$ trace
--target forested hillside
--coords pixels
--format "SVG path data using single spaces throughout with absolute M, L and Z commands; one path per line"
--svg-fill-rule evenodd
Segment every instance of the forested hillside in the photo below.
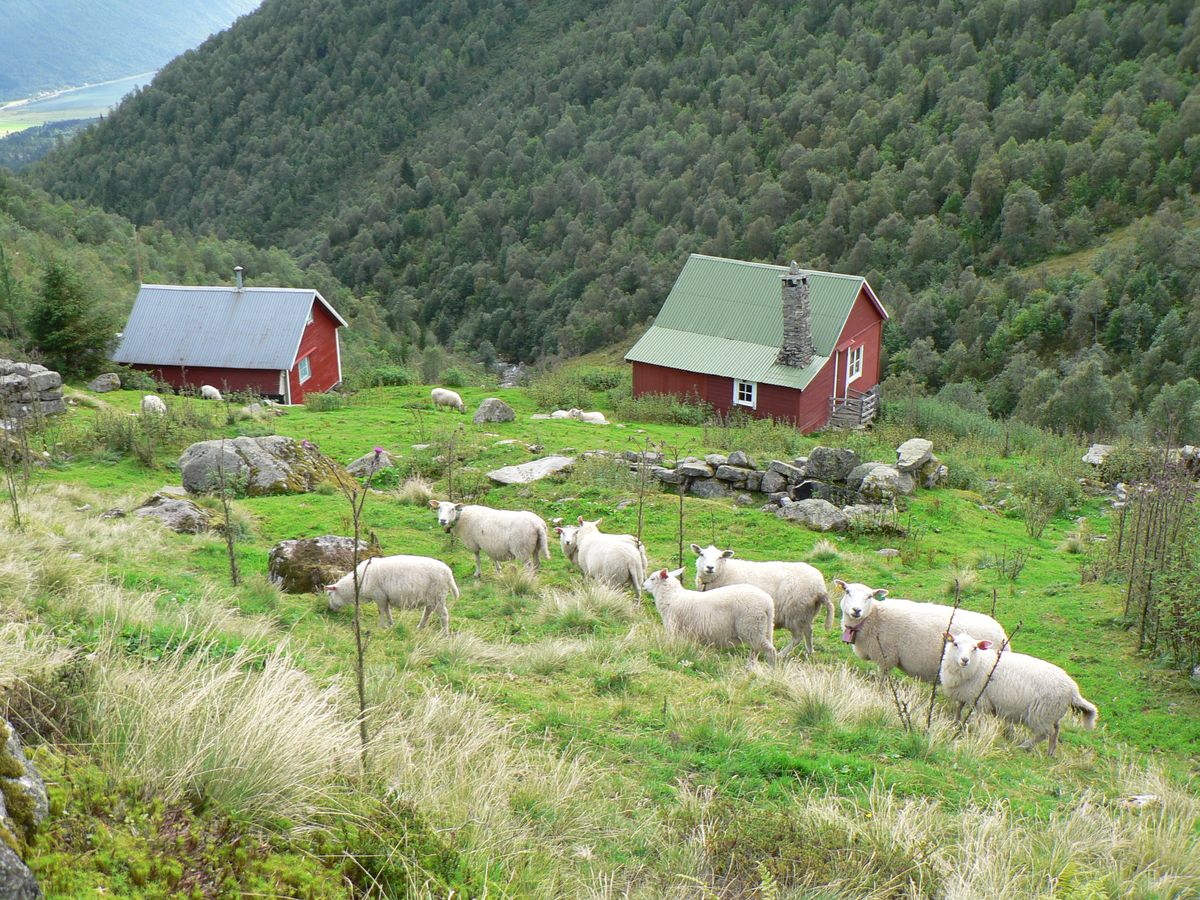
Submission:
M 54 191 L 96 202 L 140 222 L 159 221 L 287 248 L 326 262 L 343 281 L 380 302 L 394 327 L 410 339 L 431 326 L 442 341 L 518 357 L 581 352 L 624 337 L 655 313 L 687 252 L 697 251 L 863 273 L 896 316 L 888 341 L 894 361 L 930 386 L 1007 374 L 1025 384 L 1045 371 L 1036 417 L 1045 417 L 1053 380 L 1076 368 L 1082 350 L 1115 402 L 1146 408 L 1162 375 L 1113 376 L 1154 349 L 1171 375 L 1197 374 L 1179 327 L 1196 317 L 1195 229 L 1183 231 L 1200 178 L 1200 13 L 1191 2 L 970 2 L 763 3 L 705 0 L 663 5 L 641 0 L 425 4 L 370 0 L 342 6 L 311 0 L 268 0 L 259 12 L 167 68 L 153 85 L 41 166 L 37 178 Z M 1171 250 L 1142 240 L 1099 277 L 1080 273 L 1043 286 L 1010 276 L 1008 269 L 1085 246 L 1168 203 L 1156 234 L 1170 236 Z M 987 398 L 995 412 L 1017 410 L 1017 398 Z
M 86 0 L 4 0 L 0 13 L 0 100 L 18 99 L 40 91 L 101 81 L 153 70 L 230 24 L 235 18 L 255 8 L 260 0 Z
M 36 348 L 30 334 L 31 315 L 44 298 L 47 270 L 56 269 L 81 291 L 92 314 L 106 322 L 114 334 L 123 324 L 142 280 L 148 283 L 230 284 L 234 265 L 243 265 L 250 284 L 315 287 L 353 324 L 342 339 L 346 367 L 364 366 L 388 344 L 388 333 L 373 305 L 361 304 L 320 265 L 302 268 L 283 250 L 258 248 L 248 242 L 178 234 L 160 225 L 139 228 L 135 237 L 133 225 L 119 216 L 78 204 L 52 202 L 44 193 L 0 169 L 0 356 L 23 355 Z

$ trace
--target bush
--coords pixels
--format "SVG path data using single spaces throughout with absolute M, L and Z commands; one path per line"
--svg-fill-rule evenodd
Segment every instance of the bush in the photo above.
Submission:
M 400 365 L 382 365 L 356 372 L 347 376 L 346 380 L 347 386 L 353 389 L 388 386 L 405 386 L 415 383 L 415 374 L 410 370 Z
M 468 380 L 467 375 L 461 370 L 455 367 L 452 367 L 445 370 L 442 374 L 440 382 L 443 386 L 454 388 L 462 387 Z
M 586 388 L 592 391 L 608 391 L 630 381 L 631 377 L 627 370 L 607 367 L 593 367 L 579 370 L 578 376 Z
M 613 411 L 618 418 L 634 421 L 662 424 L 676 424 L 698 426 L 714 418 L 714 411 L 711 405 L 694 396 L 687 398 L 681 398 L 674 395 L 654 394 L 647 394 L 637 397 L 628 396 L 613 402 Z
M 1030 468 L 1015 485 L 1016 491 L 1023 501 L 1023 512 L 1027 531 L 1032 538 L 1040 538 L 1050 520 L 1065 510 L 1069 504 L 1077 500 L 1079 495 L 1079 485 L 1075 478 L 1050 464 L 1046 463 Z
M 595 406 L 592 392 L 577 371 L 557 371 L 544 373 L 536 378 L 531 385 L 530 393 L 540 410 L 551 411 L 558 409 L 587 408 Z
M 306 409 L 313 412 L 327 412 L 342 409 L 349 405 L 349 399 L 344 395 L 331 392 L 329 393 L 313 393 L 305 396 L 304 404 Z
M 145 393 L 155 393 L 162 392 L 159 384 L 152 376 L 145 372 L 124 366 L 114 366 L 113 371 L 119 375 L 122 388 L 126 390 L 141 391 Z M 165 393 L 173 393 L 172 389 L 168 387 Z

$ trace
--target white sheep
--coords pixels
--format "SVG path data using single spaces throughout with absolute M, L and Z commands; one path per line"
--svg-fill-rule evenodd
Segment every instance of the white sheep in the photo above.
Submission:
M 161 415 L 167 413 L 167 408 L 163 400 L 156 395 L 144 395 L 141 402 L 141 410 L 143 414 L 150 414 Z
M 603 519 L 587 522 L 580 515 L 577 526 L 555 527 L 565 557 L 579 568 L 585 576 L 617 588 L 630 583 L 641 601 L 647 563 L 644 546 L 631 534 L 605 534 L 598 529 Z
M 540 558 L 550 559 L 547 528 L 545 522 L 533 512 L 498 510 L 484 506 L 429 500 L 430 507 L 438 512 L 438 524 L 447 533 L 455 533 L 475 556 L 474 577 L 481 578 L 480 552 L 485 553 L 492 559 L 496 572 L 500 572 L 500 563 L 510 560 L 523 560 L 536 570 L 540 569 Z
M 550 418 L 555 419 L 563 419 L 572 418 L 572 411 L 564 410 L 559 409 L 550 414 Z
M 200 397 L 203 399 L 221 401 L 222 397 L 221 393 L 216 387 L 209 385 L 203 385 L 200 389 Z
M 428 557 L 404 555 L 366 559 L 357 566 L 361 601 L 375 601 L 380 613 L 380 628 L 391 627 L 393 623 L 391 610 L 422 609 L 423 614 L 417 628 L 423 628 L 434 613 L 440 618 L 443 631 L 449 632 L 448 594 L 459 598 L 459 591 L 450 568 L 443 562 Z M 354 573 L 349 573 L 327 588 L 329 609 L 335 612 L 354 600 Z
M 570 418 L 590 424 L 606 425 L 610 424 L 602 412 L 586 412 L 577 408 L 573 408 L 567 412 Z
M 863 584 L 835 580 L 835 584 L 844 591 L 841 601 L 843 641 L 852 645 L 855 655 L 876 664 L 882 677 L 898 666 L 905 673 L 928 683 L 937 681 L 942 656 L 943 634 L 948 630 L 955 634 L 968 631 L 999 643 L 1006 641 L 1007 636 L 1002 626 L 987 614 L 930 603 L 920 603 L 898 598 L 888 598 L 887 590 L 871 588 Z
M 454 391 L 447 389 L 438 387 L 431 390 L 431 398 L 435 408 L 441 406 L 452 407 L 463 413 L 465 408 L 463 401 L 460 395 Z
M 773 643 L 774 605 L 769 594 L 751 585 L 734 585 L 702 593 L 684 588 L 678 579 L 685 570 L 681 568 L 671 572 L 663 569 L 650 575 L 642 586 L 654 596 L 656 606 L 668 635 L 690 638 L 696 642 L 719 648 L 748 644 L 751 652 L 751 661 L 757 661 L 760 653 L 765 654 L 771 664 L 776 663 L 776 653 Z
M 1075 681 L 1060 667 L 1039 658 L 1002 649 L 998 651 L 990 640 L 978 640 L 964 631 L 956 634 L 944 633 L 945 649 L 941 664 L 941 682 L 947 696 L 956 701 L 960 711 L 964 704 L 977 701 L 978 709 L 998 716 L 1011 724 L 1024 724 L 1033 735 L 1022 746 L 1027 749 L 1033 749 L 1043 738 L 1047 739 L 1049 756 L 1055 755 L 1061 720 L 1070 708 L 1082 714 L 1084 729 L 1094 728 L 1098 713 L 1096 706 L 1083 697 Z
M 772 596 L 775 606 L 775 626 L 789 630 L 792 639 L 779 654 L 785 658 L 802 639 L 809 654 L 813 653 L 813 621 L 822 606 L 826 611 L 826 630 L 833 627 L 834 607 L 823 575 L 814 566 L 801 562 L 757 561 L 734 559 L 734 550 L 723 550 L 712 545 L 703 549 L 693 542 L 691 549 L 696 555 L 696 588 L 701 592 L 733 584 L 750 584 L 762 589 Z

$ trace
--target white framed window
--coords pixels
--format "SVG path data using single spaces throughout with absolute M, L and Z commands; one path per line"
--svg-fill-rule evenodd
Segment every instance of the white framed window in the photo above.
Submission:
M 313 306 L 310 306 L 307 317 L 306 321 L 306 325 L 312 324 L 314 320 Z
M 864 346 L 860 346 L 849 351 L 847 359 L 846 384 L 848 384 L 858 379 L 862 374 L 863 364 Z
M 298 370 L 299 378 L 301 383 L 307 380 L 311 377 L 311 368 L 309 358 L 307 357 L 300 360 Z
M 734 405 L 746 406 L 752 408 L 756 408 L 756 383 L 747 381 L 735 380 L 734 385 L 734 395 L 733 399 Z

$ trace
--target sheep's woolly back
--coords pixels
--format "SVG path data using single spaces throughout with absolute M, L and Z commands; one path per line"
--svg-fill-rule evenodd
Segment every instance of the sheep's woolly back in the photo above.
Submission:
M 655 597 L 655 603 L 668 634 L 682 636 L 715 647 L 728 647 L 747 644 L 756 658 L 761 651 L 774 663 L 775 653 L 772 638 L 774 613 L 773 602 L 769 594 L 751 585 L 728 586 L 703 593 L 686 589 L 673 576 L 663 580 L 651 579 L 648 583 Z
M 498 510 L 483 506 L 471 505 L 463 508 L 453 529 L 455 534 L 471 552 L 481 551 L 497 562 L 516 560 L 536 563 L 539 554 L 549 559 L 547 527 L 542 519 L 533 512 Z
M 464 404 L 461 397 L 457 392 L 443 388 L 435 388 L 431 390 L 431 398 L 435 406 L 446 406 L 456 408 L 461 412 L 464 408 Z
M 437 614 L 444 628 L 448 630 L 448 617 L 447 595 L 460 596 L 450 567 L 438 560 L 420 556 L 399 555 L 364 560 L 357 568 L 361 601 L 374 602 L 379 609 L 381 624 L 391 625 L 391 609 L 423 609 L 425 614 L 421 621 L 422 626 L 431 614 Z M 348 573 L 332 586 L 329 599 L 329 607 L 335 611 L 354 601 L 354 573 Z
M 600 531 L 595 523 L 585 523 L 575 531 L 575 553 L 572 559 L 586 576 L 614 587 L 620 587 L 630 583 L 640 597 L 645 574 L 646 560 L 644 548 L 631 534 L 606 534 Z
M 156 395 L 144 395 L 141 402 L 141 409 L 143 413 L 164 414 L 167 412 L 167 408 L 163 400 Z
M 1008 638 L 1003 627 L 988 615 L 938 604 L 923 603 L 890 597 L 876 602 L 860 626 L 852 646 L 857 657 L 876 663 L 884 675 L 897 666 L 906 674 L 932 684 L 938 677 L 947 630 L 956 635 L 963 632 L 1001 644 Z M 843 613 L 843 625 L 848 624 Z

